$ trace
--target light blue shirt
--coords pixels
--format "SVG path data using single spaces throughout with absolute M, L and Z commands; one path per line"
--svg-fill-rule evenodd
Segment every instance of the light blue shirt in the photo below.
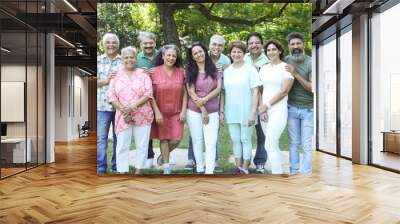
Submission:
M 121 59 L 120 55 L 118 55 L 112 60 L 105 55 L 107 54 L 104 54 L 97 57 L 97 80 L 103 80 L 107 79 L 109 74 L 113 71 L 117 71 L 118 68 L 121 64 Z M 107 92 L 108 92 L 109 87 L 110 86 L 106 85 L 99 88 L 97 88 L 97 111 L 115 111 L 115 110 L 112 105 L 108 102 Z
M 228 124 L 235 124 L 247 125 L 248 121 L 252 108 L 252 88 L 260 86 L 260 81 L 258 73 L 255 67 L 250 64 L 246 62 L 239 68 L 235 68 L 231 65 L 225 69 L 223 82 L 225 93 L 225 106 L 224 110 L 225 114 L 225 122 Z
M 250 53 L 246 53 L 244 57 L 244 60 L 249 63 L 258 67 L 260 67 L 265 64 L 269 63 L 269 59 L 268 58 L 263 51 L 258 58 L 254 60 L 252 58 Z
M 230 65 L 231 64 L 231 60 L 225 55 L 222 52 L 219 58 L 215 63 L 216 67 L 222 66 L 220 67 L 222 67 L 226 65 Z M 210 57 L 211 57 L 211 54 L 212 53 L 208 52 Z

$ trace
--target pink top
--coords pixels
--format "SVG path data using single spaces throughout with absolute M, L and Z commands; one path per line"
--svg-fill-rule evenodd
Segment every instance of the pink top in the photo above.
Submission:
M 216 73 L 216 79 L 214 79 L 210 76 L 209 75 L 206 79 L 205 77 L 205 73 L 199 73 L 195 84 L 195 92 L 197 96 L 201 98 L 206 96 L 215 89 L 217 88 L 217 81 L 221 79 L 222 75 L 220 72 Z M 208 113 L 218 112 L 219 110 L 219 95 L 218 95 L 212 99 L 209 100 L 205 105 L 205 107 Z M 188 104 L 188 109 L 189 109 L 196 112 L 201 112 L 200 108 L 198 108 L 191 98 L 192 97 L 189 97 Z
M 139 100 L 143 96 L 147 96 L 151 98 L 153 93 L 152 84 L 150 77 L 144 73 L 144 70 L 139 68 L 135 69 L 130 79 L 128 76 L 127 72 L 123 66 L 121 66 L 116 75 L 110 82 L 109 86 L 108 95 L 109 102 L 118 101 L 123 105 L 131 107 L 133 103 Z M 151 125 L 154 117 L 153 112 L 150 101 L 137 108 L 131 115 L 133 122 L 135 126 Z M 117 109 L 115 117 L 115 130 L 116 134 L 117 134 L 124 129 L 132 127 L 132 123 L 125 123 L 124 119 L 121 112 Z

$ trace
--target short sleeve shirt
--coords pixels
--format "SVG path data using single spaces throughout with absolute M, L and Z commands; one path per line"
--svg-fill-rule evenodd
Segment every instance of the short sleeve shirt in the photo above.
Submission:
M 153 94 L 151 78 L 141 69 L 136 69 L 133 74 L 129 77 L 126 70 L 122 66 L 118 71 L 117 75 L 111 80 L 109 89 L 108 93 L 108 97 L 110 102 L 118 101 L 125 106 L 130 107 L 137 101 L 144 96 L 152 98 Z M 154 117 L 152 108 L 150 102 L 146 102 L 146 103 L 137 108 L 134 112 L 131 113 L 131 117 L 134 125 L 136 126 L 151 125 Z M 116 134 L 120 133 L 124 129 L 132 127 L 132 123 L 125 123 L 124 118 L 121 112 L 117 110 L 115 117 Z
M 118 70 L 121 63 L 121 57 L 118 55 L 112 60 L 104 54 L 97 57 L 97 80 L 106 80 L 111 72 L 116 71 Z M 109 86 L 105 85 L 97 89 L 97 110 L 100 111 L 115 111 L 113 107 L 109 102 L 107 96 Z
M 144 52 L 142 50 L 137 56 L 137 62 L 136 67 L 139 68 L 144 68 L 144 67 L 149 69 L 154 67 L 154 64 L 153 59 L 157 53 L 157 51 L 154 51 L 152 59 L 150 59 L 144 56 Z
M 215 63 L 216 67 L 219 68 L 217 67 L 222 67 L 226 65 L 230 65 L 231 63 L 230 59 L 225 55 L 222 52 L 219 58 Z M 209 54 L 211 57 L 210 53 L 209 51 Z
M 265 64 L 269 63 L 269 60 L 263 51 L 258 58 L 254 60 L 252 58 L 250 53 L 246 53 L 244 57 L 244 60 L 249 63 L 258 67 L 260 67 Z
M 280 92 L 282 84 L 285 79 L 295 79 L 285 68 L 286 63 L 282 62 L 276 65 L 269 64 L 262 66 L 259 73 L 260 79 L 262 85 L 264 90 L 262 96 L 263 101 L 264 103 L 268 102 L 275 96 Z M 279 108 L 283 109 L 287 107 L 288 96 L 286 96 L 281 100 L 272 106 L 271 110 L 275 108 Z
M 233 65 L 224 70 L 224 77 L 223 81 L 225 92 L 225 109 L 224 107 L 226 123 L 238 123 L 244 125 L 248 125 L 248 119 L 250 115 L 252 107 L 252 88 L 260 86 L 260 82 L 258 73 L 255 67 L 250 64 L 246 62 L 239 68 L 234 68 Z
M 215 79 L 214 79 L 210 76 L 206 77 L 206 73 L 199 73 L 195 84 L 195 92 L 198 97 L 204 97 L 211 93 L 213 90 L 217 88 L 217 84 L 218 80 L 220 80 L 222 76 L 222 74 L 217 72 L 215 75 Z M 205 107 L 208 113 L 218 112 L 219 110 L 219 95 L 218 95 L 212 99 L 209 100 L 205 105 Z M 188 105 L 188 109 L 189 109 L 196 112 L 201 112 L 200 107 L 199 109 L 190 97 L 189 96 Z

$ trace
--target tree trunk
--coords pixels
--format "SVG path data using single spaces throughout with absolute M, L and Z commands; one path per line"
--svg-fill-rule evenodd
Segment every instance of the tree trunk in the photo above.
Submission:
M 181 46 L 174 17 L 175 9 L 175 4 L 167 4 L 157 3 L 157 8 L 159 12 L 161 24 L 162 26 L 162 31 L 165 42 L 165 44 L 176 44 L 181 50 Z

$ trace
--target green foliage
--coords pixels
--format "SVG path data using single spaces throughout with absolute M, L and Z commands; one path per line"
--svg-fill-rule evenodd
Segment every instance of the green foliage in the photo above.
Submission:
M 174 16 L 177 28 L 178 34 L 183 46 L 187 46 L 194 41 L 199 41 L 208 46 L 210 36 L 216 33 L 224 36 L 227 43 L 234 40 L 239 40 L 246 41 L 246 36 L 252 32 L 260 32 L 265 40 L 272 38 L 279 40 L 284 45 L 287 51 L 285 38 L 291 32 L 296 31 L 301 32 L 305 35 L 306 43 L 306 51 L 309 55 L 312 47 L 311 36 L 311 27 L 312 7 L 311 3 L 292 3 L 287 5 L 280 15 L 279 13 L 284 4 L 282 3 L 269 4 L 261 3 L 203 3 L 208 8 L 212 7 L 211 11 L 212 15 L 224 18 L 250 20 L 254 20 L 261 17 L 271 15 L 272 19 L 266 19 L 254 25 L 232 24 L 221 23 L 213 20 L 209 20 L 200 12 L 196 3 L 192 3 L 186 8 L 176 10 Z M 157 34 L 157 47 L 166 44 L 162 36 L 159 14 L 156 5 L 152 3 L 102 3 L 97 6 L 98 12 L 98 53 L 102 52 L 101 37 L 107 32 L 114 32 L 120 37 L 121 47 L 129 45 L 139 47 L 137 36 L 139 31 L 149 31 Z

